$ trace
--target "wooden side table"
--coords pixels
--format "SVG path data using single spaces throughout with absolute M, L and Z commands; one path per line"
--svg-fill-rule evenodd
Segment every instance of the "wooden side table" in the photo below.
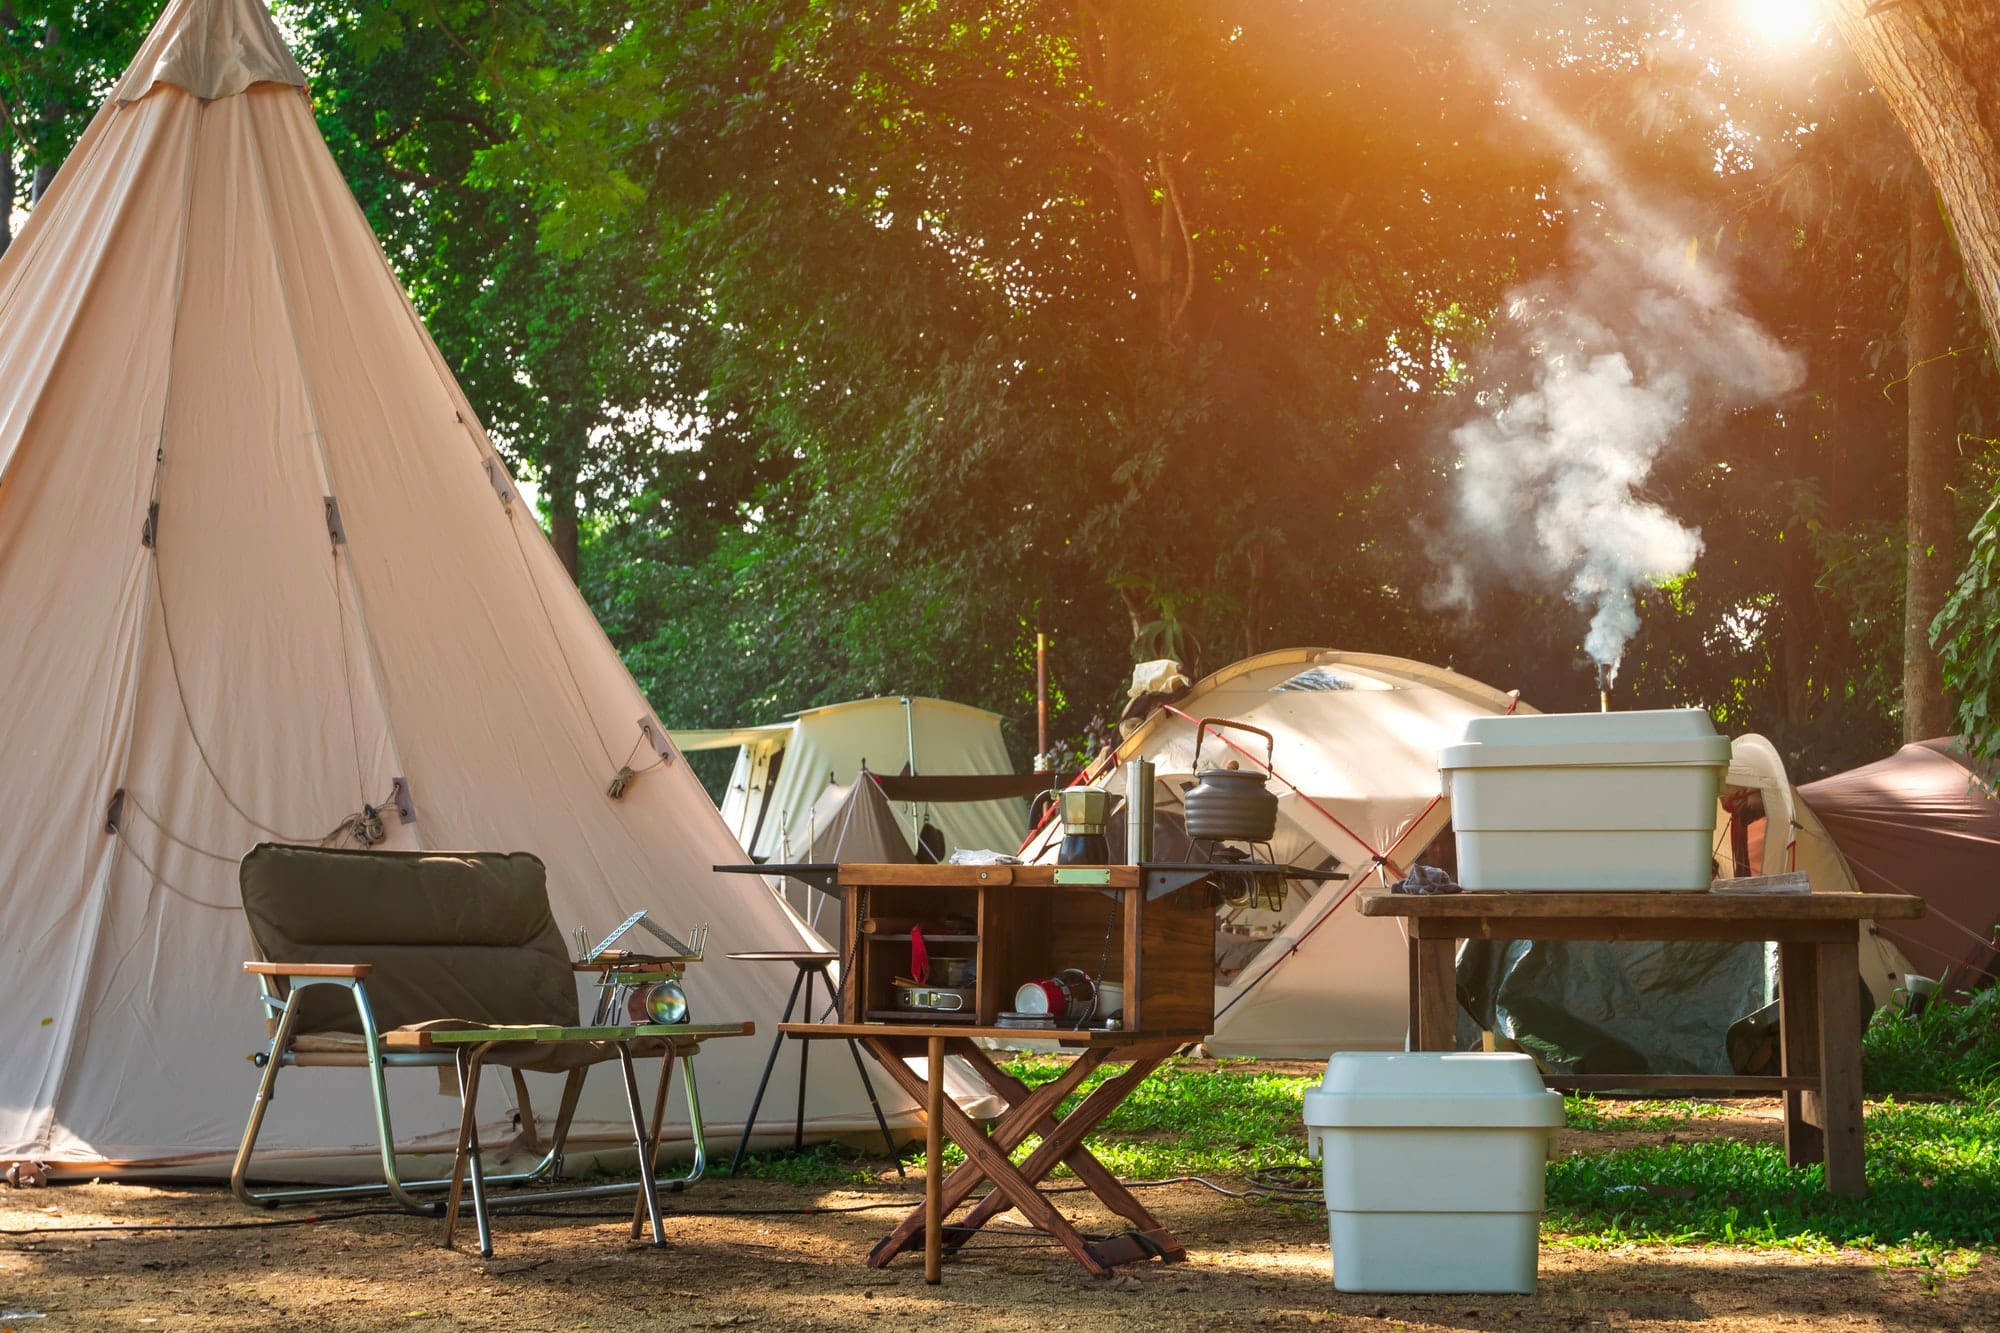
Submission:
M 1837 893 L 1699 892 L 1468 892 L 1444 895 L 1402 895 L 1376 889 L 1357 895 L 1362 916 L 1398 917 L 1409 921 L 1410 1031 L 1413 1050 L 1442 1051 L 1455 1046 L 1457 1002 L 1455 966 L 1458 940 L 1550 940 L 1775 942 L 1779 948 L 1782 1073 L 1777 1076 L 1606 1075 L 1553 1079 L 1573 1088 L 1658 1088 L 1779 1092 L 1784 1097 L 1786 1160 L 1795 1167 L 1824 1160 L 1828 1192 L 1856 1197 L 1866 1194 L 1862 1116 L 1858 925 L 1864 919 L 1910 919 L 1923 915 L 1924 900 L 1910 895 Z

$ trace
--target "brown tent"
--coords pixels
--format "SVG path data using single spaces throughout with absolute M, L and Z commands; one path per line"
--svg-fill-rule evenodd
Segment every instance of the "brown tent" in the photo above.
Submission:
M 1921 920 L 1879 923 L 1880 932 L 1902 950 L 1915 973 L 1937 977 L 1955 987 L 1970 987 L 1993 977 L 2000 954 L 1994 939 L 2000 924 L 2000 805 L 1949 738 L 1908 744 L 1886 759 L 1800 787 L 1799 794 L 1822 823 L 1864 892 L 1902 892 L 1924 897 L 1930 908 Z

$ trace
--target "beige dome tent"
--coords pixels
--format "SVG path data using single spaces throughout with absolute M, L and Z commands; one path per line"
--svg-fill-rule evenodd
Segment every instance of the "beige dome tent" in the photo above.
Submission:
M 1361 887 L 1399 878 L 1448 823 L 1437 767 L 1438 754 L 1471 717 L 1526 710 L 1515 697 L 1443 668 L 1389 656 L 1300 647 L 1251 657 L 1204 678 L 1188 694 L 1157 710 L 1087 775 L 1123 795 L 1123 762 L 1142 757 L 1155 763 L 1158 809 L 1167 820 L 1178 816 L 1180 787 L 1192 779 L 1197 719 L 1216 717 L 1250 723 L 1275 735 L 1270 765 L 1281 810 L 1273 854 L 1293 864 L 1350 872 L 1347 881 L 1292 886 L 1284 908 L 1225 907 L 1218 913 L 1216 1026 L 1207 1048 L 1215 1054 L 1321 1058 L 1334 1049 L 1401 1049 L 1407 1025 L 1407 951 L 1396 921 L 1358 916 L 1351 895 Z M 1254 739 L 1224 729 L 1204 741 L 1204 757 L 1218 745 L 1245 767 L 1262 767 L 1266 751 Z M 1028 843 L 1027 859 L 1053 859 L 1060 830 L 1046 826 Z
M 721 958 L 729 950 L 796 947 L 806 935 L 780 902 L 709 871 L 739 850 L 564 572 L 402 291 L 318 133 L 299 70 L 258 0 L 174 0 L 0 265 L 0 799 L 0 1155 L 83 1171 L 225 1166 L 243 1128 L 264 1030 L 241 962 L 250 953 L 236 886 L 236 860 L 260 840 L 530 850 L 545 859 L 558 924 L 601 934 L 641 906 L 673 929 L 708 922 L 712 952 L 689 982 L 696 1016 L 775 1021 L 790 972 Z M 294 1171 L 333 1171 L 372 1152 L 364 1081 L 297 1071 L 268 1123 L 266 1148 L 298 1154 Z M 745 1114 L 764 1042 L 715 1044 L 698 1062 L 712 1131 Z M 397 1127 L 410 1143 L 449 1141 L 454 1103 L 416 1076 L 392 1082 Z M 872 1125 L 854 1070 L 816 1064 L 811 1101 L 821 1131 Z M 608 1081 L 579 1117 L 578 1133 L 612 1129 L 622 1112 Z M 499 1143 L 503 1087 L 484 1110 Z

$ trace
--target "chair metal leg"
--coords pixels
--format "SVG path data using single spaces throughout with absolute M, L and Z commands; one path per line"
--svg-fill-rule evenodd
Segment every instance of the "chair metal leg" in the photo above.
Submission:
M 737 1175 L 747 1150 L 747 1146 L 753 1132 L 761 1102 L 785 1038 L 781 1031 L 775 1035 L 758 1085 L 730 1169 L 731 1178 Z M 801 969 L 796 977 L 779 1023 L 790 1021 L 800 990 L 808 974 Z
M 299 991 L 295 988 L 286 1001 L 261 1075 L 244 1135 L 232 1168 L 230 1183 L 234 1195 L 246 1205 L 271 1207 L 275 1201 L 254 1194 L 247 1186 L 247 1173 L 255 1144 L 259 1136 L 282 1060 L 296 1022 Z
M 405 1210 L 420 1214 L 435 1214 L 435 1205 L 412 1197 L 411 1188 L 442 1185 L 443 1181 L 407 1184 L 401 1180 L 395 1159 L 394 1139 L 384 1077 L 384 1066 L 374 1018 L 364 983 L 346 978 L 294 978 L 266 1062 L 248 1124 L 231 1173 L 231 1190 L 242 1203 L 270 1208 L 280 1202 L 357 1197 L 388 1192 Z M 384 1182 L 359 1186 L 314 1187 L 258 1192 L 248 1187 L 247 1174 L 274 1089 L 278 1068 L 287 1061 L 302 991 L 309 985 L 338 985 L 348 990 L 354 1001 L 364 1037 Z

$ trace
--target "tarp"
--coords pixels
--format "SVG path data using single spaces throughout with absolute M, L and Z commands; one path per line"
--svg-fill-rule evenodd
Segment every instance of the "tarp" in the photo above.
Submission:
M 799 712 L 789 723 L 715 731 L 676 731 L 675 740 L 684 750 L 738 748 L 736 763 L 719 807 L 746 852 L 758 861 L 796 862 L 802 858 L 818 836 L 813 811 L 830 785 L 850 785 L 860 773 L 935 775 L 1008 775 L 1014 772 L 996 714 L 966 705 L 924 697 L 882 697 L 828 705 Z M 973 802 L 894 801 L 891 807 L 911 849 L 927 823 L 943 835 L 942 857 L 960 849 L 1016 851 L 1027 831 L 1025 800 L 1005 798 Z
M 776 1021 L 790 970 L 726 959 L 727 951 L 798 947 L 812 938 L 776 898 L 709 870 L 741 853 L 569 579 L 393 275 L 321 138 L 296 66 L 256 0 L 174 0 L 0 265 L 0 704 L 0 1155 L 36 1158 L 81 1169 L 227 1165 L 249 1109 L 264 1022 L 240 962 L 251 954 L 236 884 L 238 857 L 265 839 L 349 845 L 379 817 L 383 847 L 533 851 L 546 862 L 557 923 L 600 935 L 640 906 L 677 931 L 708 922 L 711 956 L 688 981 L 697 1018 Z M 297 1070 L 282 1077 L 264 1143 L 307 1167 L 368 1163 L 372 1129 L 363 1080 L 341 1071 Z M 697 1061 L 711 1130 L 724 1134 L 745 1115 L 766 1043 L 714 1042 Z M 852 1066 L 816 1061 L 809 1101 L 815 1131 L 870 1130 L 873 1122 Z M 396 1125 L 409 1143 L 449 1143 L 456 1113 L 424 1075 L 391 1079 Z M 592 1079 L 579 1132 L 628 1138 L 613 1079 Z M 508 1080 L 489 1080 L 488 1142 L 506 1141 Z M 628 764 L 638 774 L 615 799 L 609 781 Z
M 1125 760 L 1142 757 L 1155 762 L 1157 812 L 1170 829 L 1178 824 L 1182 789 L 1193 780 L 1197 719 L 1215 717 L 1250 723 L 1274 734 L 1270 787 L 1279 797 L 1279 828 L 1271 850 L 1278 859 L 1314 868 L 1346 870 L 1352 878 L 1319 886 L 1294 884 L 1282 910 L 1226 905 L 1218 913 L 1215 1032 L 1206 1044 L 1214 1054 L 1320 1058 L 1337 1049 L 1401 1049 L 1407 1028 L 1407 950 L 1396 920 L 1359 917 L 1351 896 L 1361 886 L 1399 877 L 1445 826 L 1449 814 L 1438 777 L 1438 753 L 1472 717 L 1522 710 L 1516 697 L 1440 667 L 1388 656 L 1299 647 L 1248 658 L 1206 677 L 1174 705 L 1159 709 L 1086 775 L 1123 796 Z M 1202 741 L 1202 763 L 1233 760 L 1245 768 L 1262 768 L 1268 754 L 1261 739 L 1222 728 Z M 1027 859 L 1054 859 L 1060 830 L 1051 824 L 1028 843 Z M 1166 838 L 1156 837 L 1156 858 L 1178 855 Z
M 1800 787 L 1803 802 L 1823 825 L 1862 891 L 1916 894 L 1927 901 L 1924 918 L 1883 923 L 1880 932 L 1902 951 L 1914 971 L 1955 987 L 1974 986 L 1992 977 L 1996 962 L 1995 929 L 2000 926 L 2000 807 L 1953 741 L 1948 738 L 1909 744 L 1882 760 Z

